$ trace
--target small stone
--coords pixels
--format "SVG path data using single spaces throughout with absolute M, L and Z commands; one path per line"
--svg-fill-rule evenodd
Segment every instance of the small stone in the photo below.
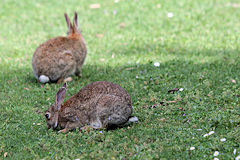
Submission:
M 239 155 L 234 159 L 236 160 L 240 160 L 240 155 Z
M 111 58 L 114 59 L 115 58 L 115 54 L 112 54 Z
M 181 88 L 180 87 L 179 91 L 183 91 L 185 89 Z
M 209 136 L 209 134 L 205 134 L 205 135 L 202 136 L 205 137 Z
M 159 67 L 160 65 L 160 63 L 159 62 L 155 62 L 154 65 L 155 67 Z
M 216 156 L 220 155 L 219 154 L 218 150 L 217 152 L 216 150 L 213 155 Z
M 213 131 L 211 131 L 210 130 L 209 135 L 211 135 L 215 132 Z
M 233 154 L 235 155 L 237 150 L 235 149 L 234 148 Z
M 190 147 L 190 150 L 195 150 L 195 147 Z
M 173 17 L 173 13 L 169 12 L 168 15 L 169 18 L 172 18 Z

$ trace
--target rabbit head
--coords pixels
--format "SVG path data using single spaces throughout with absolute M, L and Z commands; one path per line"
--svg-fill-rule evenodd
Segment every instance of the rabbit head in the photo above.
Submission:
M 69 18 L 67 14 L 66 13 L 64 14 L 66 21 L 68 29 L 67 35 L 77 34 L 81 34 L 81 30 L 78 29 L 78 19 L 76 11 L 74 15 L 73 23 L 71 23 Z
M 66 82 L 59 90 L 56 95 L 55 102 L 54 104 L 49 107 L 49 108 L 45 113 L 45 117 L 47 124 L 48 129 L 53 128 L 51 129 L 56 129 L 58 126 L 59 113 L 63 102 L 65 97 L 66 89 Z

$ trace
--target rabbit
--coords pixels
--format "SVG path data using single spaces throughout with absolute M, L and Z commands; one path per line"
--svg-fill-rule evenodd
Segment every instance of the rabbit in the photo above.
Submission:
M 55 99 L 55 103 L 49 107 L 49 108 L 45 113 L 45 117 L 47 124 L 48 129 L 52 128 L 54 130 L 58 128 L 63 129 L 58 132 L 63 132 L 65 133 L 74 129 L 78 127 L 80 130 L 88 128 L 101 129 L 106 129 L 112 126 L 121 126 L 125 124 L 129 124 L 131 122 L 137 122 L 139 118 L 131 116 L 132 112 L 132 108 L 131 99 L 127 91 L 118 85 L 111 82 L 103 81 L 98 81 L 87 85 L 83 88 L 76 94 L 69 99 L 63 104 L 64 99 L 66 92 L 66 82 L 59 90 L 56 95 Z
M 40 45 L 36 50 L 33 56 L 32 61 L 32 66 L 34 75 L 36 79 L 42 83 L 53 82 L 62 82 L 66 78 L 74 74 L 81 77 L 81 69 L 87 54 L 87 50 L 84 39 L 81 33 L 81 30 L 78 29 L 78 19 L 76 11 L 74 17 L 72 25 L 67 14 L 65 13 L 65 17 L 68 29 L 67 37 L 57 37 L 49 40 Z

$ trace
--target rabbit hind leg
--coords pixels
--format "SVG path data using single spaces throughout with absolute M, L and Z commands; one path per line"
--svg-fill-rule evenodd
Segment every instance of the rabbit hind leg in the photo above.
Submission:
M 107 118 L 108 124 L 108 126 L 112 126 L 112 125 L 116 126 L 120 126 L 126 123 L 128 120 L 132 112 L 132 110 L 128 105 L 121 102 L 120 102 L 116 104 L 115 105 L 113 108 L 113 113 Z
M 128 121 L 128 118 L 122 115 L 116 114 L 112 114 L 112 115 L 108 117 L 108 126 L 120 126 Z
M 90 123 L 90 124 L 80 128 L 80 130 L 90 131 L 88 130 L 92 129 L 104 129 L 104 127 L 98 118 L 97 120 Z
M 57 132 L 62 133 L 60 132 L 67 133 L 69 131 L 73 130 L 78 127 L 79 127 L 80 123 L 79 121 L 71 122 L 70 121 L 68 122 L 67 123 L 64 129 L 63 129 Z

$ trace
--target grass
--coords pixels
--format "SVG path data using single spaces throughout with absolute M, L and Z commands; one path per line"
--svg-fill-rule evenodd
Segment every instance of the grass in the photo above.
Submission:
M 213 152 L 219 151 L 218 159 L 233 159 L 240 154 L 240 131 L 239 127 L 240 119 L 239 99 L 240 95 L 240 59 L 239 55 L 240 13 L 238 1 L 218 0 L 211 1 L 205 0 L 197 0 L 193 1 L 183 0 L 158 1 L 120 0 L 117 4 L 113 1 L 73 0 L 67 3 L 61 0 L 43 1 L 32 0 L 32 1 L 3 0 L 1 4 L 0 17 L 1 24 L 0 35 L 0 145 L 0 159 L 133 159 L 214 159 Z M 73 131 L 67 134 L 60 134 L 51 130 L 47 130 L 43 113 L 54 100 L 55 93 L 61 85 L 55 84 L 42 85 L 36 82 L 32 73 L 31 61 L 33 53 L 38 45 L 50 38 L 66 34 L 66 26 L 63 14 L 65 11 L 72 16 L 75 10 L 79 13 L 79 24 L 83 32 L 89 51 L 84 65 L 82 78 L 73 77 L 73 81 L 69 83 L 66 99 L 78 92 L 80 88 L 91 82 L 103 80 L 111 81 L 119 84 L 129 92 L 132 98 L 134 109 L 134 115 L 138 117 L 140 122 L 127 127 L 114 130 L 100 132 L 95 130 L 88 132 Z M 176 87 L 185 89 L 183 91 L 168 94 L 168 90 Z M 102 6 L 97 9 L 90 9 L 89 4 L 98 3 Z M 177 101 L 168 105 L 160 105 L 160 102 Z M 154 67 L 153 62 L 161 62 L 159 67 Z M 211 131 L 215 131 L 213 135 L 202 137 Z M 172 19 L 167 16 L 170 11 L 173 15 Z M 221 142 L 220 138 L 226 138 L 226 142 Z M 195 150 L 189 151 L 190 147 L 195 147 Z M 97 34 L 104 34 L 100 39 Z M 237 153 L 233 154 L 235 148 Z

